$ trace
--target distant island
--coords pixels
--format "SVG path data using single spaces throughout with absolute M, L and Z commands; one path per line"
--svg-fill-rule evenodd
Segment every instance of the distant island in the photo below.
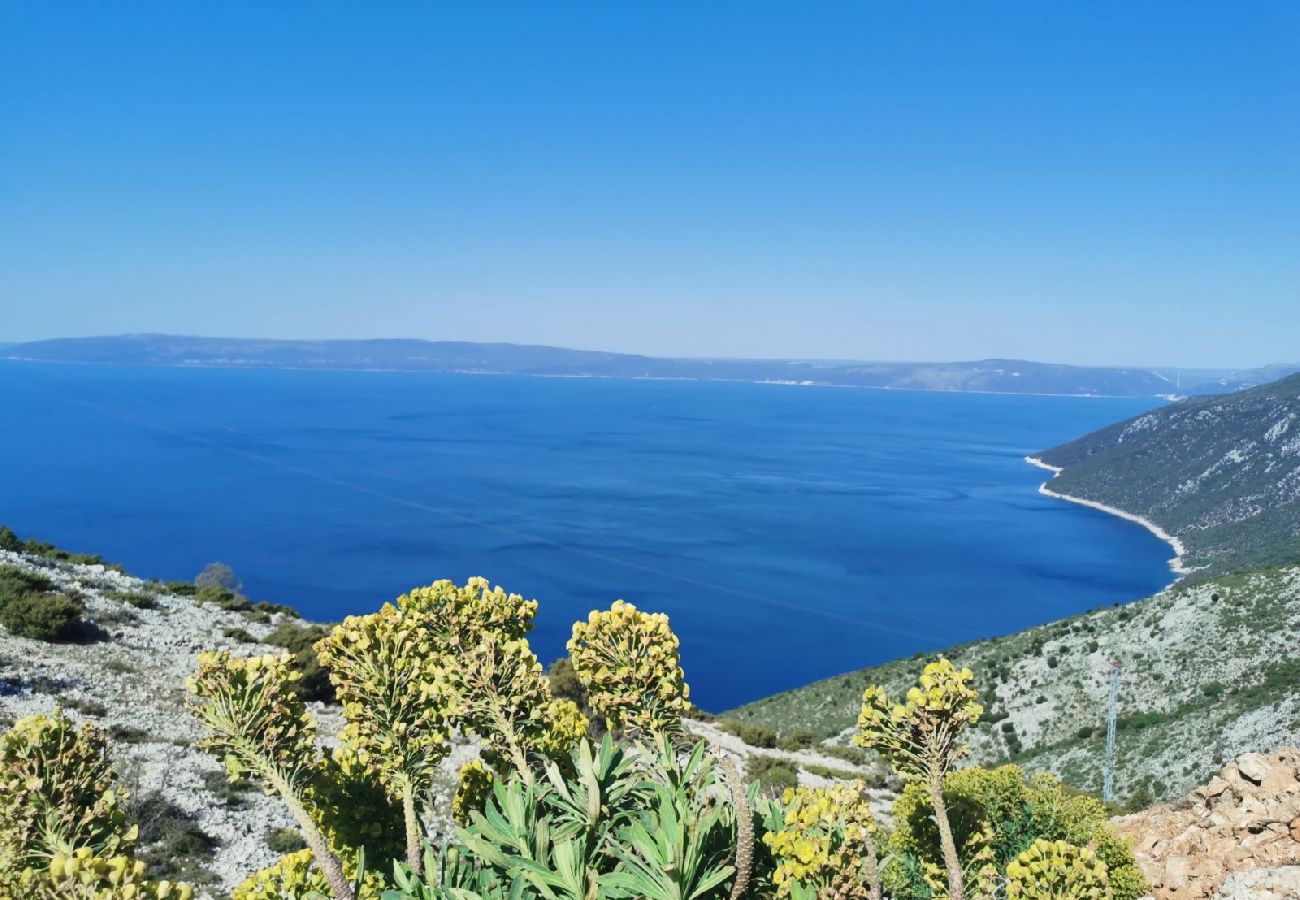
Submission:
M 569 377 L 594 377 L 733 381 L 909 390 L 1093 396 L 1176 396 L 1200 390 L 1227 391 L 1251 382 L 1251 373 L 1219 373 L 1184 389 L 1179 380 L 1149 369 L 1074 366 L 1005 359 L 942 363 L 862 362 L 704 358 L 666 358 L 535 345 L 394 339 L 352 340 L 274 340 L 136 334 L 104 337 L 59 339 L 0 345 L 0 356 L 12 360 L 99 364 L 337 369 Z

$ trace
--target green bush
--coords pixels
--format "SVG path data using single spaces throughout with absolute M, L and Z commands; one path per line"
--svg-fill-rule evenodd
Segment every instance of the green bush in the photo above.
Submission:
M 0 623 L 14 636 L 44 641 L 67 641 L 76 638 L 82 631 L 84 608 L 79 602 L 57 593 L 28 593 L 6 599 L 0 607 Z
M 282 855 L 303 849 L 307 845 L 296 828 L 290 827 L 282 827 L 274 830 L 267 838 L 267 845 L 270 850 Z
M 796 729 L 782 734 L 777 741 L 777 748 L 782 750 L 791 751 L 811 748 L 816 740 L 815 735 L 810 731 L 803 729 Z
M 1053 776 L 1039 774 L 1026 781 L 1024 772 L 1017 766 L 1009 765 L 993 769 L 975 767 L 954 771 L 946 778 L 944 795 L 956 843 L 964 859 L 981 845 L 979 836 L 986 823 L 991 829 L 993 862 L 1002 870 L 1037 840 L 1064 841 L 1079 847 L 1092 846 L 1109 871 L 1115 900 L 1134 900 L 1144 894 L 1146 886 L 1129 846 L 1108 827 L 1108 810 L 1094 798 L 1072 792 Z M 899 900 L 922 900 L 931 894 L 920 873 L 926 863 L 938 866 L 938 832 L 925 785 L 909 783 L 894 805 L 895 830 L 889 841 L 895 860 L 885 871 L 890 896 Z
M 16 553 L 22 550 L 23 546 L 21 541 L 11 529 L 5 526 L 0 526 L 0 549 Z
M 720 725 L 725 731 L 739 738 L 748 745 L 765 749 L 775 749 L 777 745 L 777 737 L 774 731 L 764 726 L 728 720 L 723 720 Z
M 870 761 L 870 754 L 865 750 L 856 746 L 834 745 L 822 745 L 817 747 L 818 753 L 836 758 L 856 766 L 867 766 Z
M 798 786 L 797 770 L 794 765 L 774 756 L 758 754 L 749 758 L 746 764 L 747 773 L 750 781 L 759 783 L 768 792 L 780 796 L 786 788 Z
M 327 670 L 321 665 L 314 647 L 315 643 L 328 634 L 328 630 L 319 624 L 301 625 L 286 622 L 279 625 L 264 639 L 264 643 L 283 647 L 294 655 L 294 668 L 301 673 L 301 678 L 294 685 L 302 700 L 330 703 L 336 702 L 336 695 Z
M 24 595 L 34 593 L 49 593 L 56 591 L 56 586 L 53 582 L 41 575 L 11 566 L 0 566 L 0 606 L 11 599 Z
M 213 604 L 224 610 L 235 611 L 247 611 L 253 609 L 253 604 L 248 598 L 227 588 L 216 585 L 208 585 L 197 589 L 193 595 L 198 602 Z

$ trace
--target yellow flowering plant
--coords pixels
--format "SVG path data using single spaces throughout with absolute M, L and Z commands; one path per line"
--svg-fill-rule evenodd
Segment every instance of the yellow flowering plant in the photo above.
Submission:
M 1006 900 L 1108 900 L 1112 897 L 1106 864 L 1090 848 L 1080 848 L 1061 840 L 1053 841 L 1038 839 L 1006 867 Z
M 787 789 L 783 801 L 785 809 L 781 827 L 764 835 L 763 840 L 771 850 L 776 864 L 772 877 L 779 897 L 795 900 L 814 900 L 823 896 L 854 900 L 881 900 L 881 884 L 877 858 L 876 835 L 878 828 L 865 796 L 866 785 L 861 780 L 819 788 Z
M 492 587 L 486 578 L 472 576 L 463 587 L 450 580 L 439 580 L 430 585 L 416 588 L 398 598 L 397 606 L 404 611 L 421 614 L 430 627 L 436 632 L 445 646 L 472 644 L 480 634 L 494 634 L 506 640 L 523 638 L 532 628 L 538 607 L 537 600 L 527 600 L 520 595 L 508 593 L 500 587 Z
M 266 790 L 280 795 L 298 825 L 336 900 L 356 900 L 338 859 L 304 803 L 304 793 L 323 763 L 315 742 L 316 727 L 294 686 L 300 674 L 291 667 L 292 655 L 285 653 L 240 658 L 225 651 L 199 653 L 196 672 L 185 682 L 193 698 L 190 708 L 209 733 L 199 744 L 221 756 L 232 781 L 246 773 L 260 780 Z
M 892 704 L 880 687 L 869 687 L 864 693 L 854 743 L 883 753 L 903 779 L 923 781 L 928 787 L 939 831 L 941 849 L 948 877 L 948 893 L 951 900 L 965 900 L 963 872 L 948 817 L 943 791 L 945 776 L 970 749 L 963 739 L 966 730 L 977 722 L 983 711 L 977 692 L 972 686 L 973 674 L 969 669 L 955 667 L 949 660 L 942 658 L 926 666 L 916 686 L 908 690 L 904 703 Z
M 144 864 L 132 855 L 139 830 L 124 815 L 128 794 L 116 785 L 104 731 L 87 723 L 77 726 L 57 707 L 50 716 L 36 715 L 19 720 L 9 732 L 0 737 L 0 863 L 0 899 L 15 900 L 189 900 L 194 891 L 190 885 L 147 881 Z
M 424 613 L 386 603 L 376 614 L 348 617 L 315 645 L 321 663 L 329 670 L 346 722 L 338 737 L 358 763 L 372 770 L 385 790 L 402 804 L 406 828 L 406 857 L 409 865 L 418 866 L 422 833 L 415 804 L 431 790 L 440 764 L 449 752 L 454 700 L 444 672 L 442 648 Z
M 680 730 L 682 716 L 690 710 L 689 692 L 680 663 L 678 639 L 671 629 L 666 614 L 646 614 L 624 600 L 617 600 L 608 611 L 593 611 L 585 622 L 576 622 L 567 646 L 575 673 L 588 691 L 591 708 L 603 716 L 609 729 L 633 733 L 674 733 Z

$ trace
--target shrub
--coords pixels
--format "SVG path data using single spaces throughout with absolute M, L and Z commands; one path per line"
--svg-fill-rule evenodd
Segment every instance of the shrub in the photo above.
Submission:
M 72 640 L 80 634 L 83 626 L 84 607 L 78 602 L 58 593 L 27 593 L 10 599 L 0 607 L 0 623 L 14 636 L 50 642 Z
M 154 595 L 146 592 L 133 590 L 113 590 L 105 592 L 106 598 L 129 604 L 138 609 L 155 609 L 158 605 Z
M 56 591 L 56 585 L 46 577 L 14 566 L 2 565 L 0 569 L 0 606 L 15 598 L 34 593 L 50 593 Z
M 763 749 L 775 749 L 777 745 L 777 734 L 770 729 L 760 725 L 740 722 L 733 720 L 723 720 L 720 725 L 725 731 L 739 738 L 746 744 Z
M 1129 846 L 1109 829 L 1107 809 L 1096 799 L 1069 791 L 1057 778 L 1040 773 L 1027 780 L 1021 768 L 1009 764 L 996 769 L 966 768 L 947 775 L 943 791 L 956 843 L 967 868 L 975 854 L 987 845 L 991 861 L 999 868 L 1007 866 L 1038 840 L 1063 841 L 1076 846 L 1092 846 L 1108 870 L 1115 900 L 1136 900 L 1147 889 Z M 889 846 L 901 863 L 886 870 L 892 896 L 902 899 L 929 897 L 928 888 L 915 876 L 926 863 L 938 864 L 938 833 L 926 789 L 921 784 L 909 783 L 894 805 L 895 828 Z
M 212 587 L 222 588 L 234 593 L 242 590 L 242 584 L 229 565 L 219 562 L 212 562 L 207 564 L 194 580 L 195 587 L 200 589 Z
M 137 744 L 151 741 L 151 735 L 146 731 L 135 726 L 114 724 L 109 727 L 109 735 L 114 741 L 127 744 Z
M 336 702 L 336 694 L 327 669 L 322 665 L 314 645 L 329 633 L 327 629 L 319 624 L 302 625 L 287 622 L 279 624 L 262 642 L 284 647 L 294 656 L 293 665 L 300 675 L 295 688 L 304 701 Z
M 816 737 L 810 730 L 796 729 L 780 736 L 777 741 L 777 748 L 788 751 L 807 749 L 812 747 L 816 742 Z
M 23 548 L 22 542 L 12 530 L 5 526 L 0 526 L 0 550 L 4 550 L 15 553 L 20 552 Z
M 251 601 L 243 595 L 221 586 L 214 584 L 198 588 L 193 595 L 196 600 L 201 603 L 209 603 L 229 611 L 247 611 L 253 609 Z
M 269 834 L 267 840 L 267 845 L 270 850 L 283 855 L 305 849 L 305 843 L 297 830 L 290 827 L 282 827 L 276 829 Z
M 867 766 L 870 762 L 870 755 L 864 750 L 855 746 L 833 745 L 820 745 L 816 748 L 818 753 L 836 758 L 857 766 Z
M 750 781 L 758 783 L 771 794 L 779 796 L 788 788 L 796 787 L 798 783 L 797 769 L 791 764 L 775 756 L 758 754 L 747 759 L 746 768 Z

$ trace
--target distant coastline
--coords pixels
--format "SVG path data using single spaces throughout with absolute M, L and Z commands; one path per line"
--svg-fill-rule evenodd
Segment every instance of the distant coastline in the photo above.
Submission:
M 579 379 L 769 385 L 783 387 L 806 387 L 930 394 L 968 394 L 1015 397 L 1051 397 L 1106 400 L 1144 398 L 1148 395 L 1112 393 L 1085 393 L 999 390 L 957 387 L 926 387 L 837 383 L 825 381 L 760 378 L 731 378 L 688 375 L 581 374 L 460 369 L 449 370 L 351 366 L 280 365 L 261 363 L 194 361 L 166 362 L 129 362 L 51 359 L 0 355 L 0 363 L 81 366 L 94 366 L 241 371 L 270 371 L 415 375 L 506 377 L 556 379 Z M 1176 394 L 1151 394 L 1150 399 L 1174 402 L 1185 398 Z
M 1038 490 L 1041 494 L 1094 509 L 1126 520 L 1142 526 L 1171 547 L 1176 555 L 1168 561 L 1169 569 L 1175 574 L 1174 584 L 1194 570 L 1185 563 L 1186 552 L 1185 545 L 1176 535 L 1171 534 L 1149 519 L 1106 504 L 1066 494 L 1050 489 L 1048 485 L 1052 478 L 1040 485 Z M 1031 465 L 1052 473 L 1054 477 L 1062 472 L 1062 468 L 1050 465 L 1038 457 L 1027 456 L 1023 459 Z

